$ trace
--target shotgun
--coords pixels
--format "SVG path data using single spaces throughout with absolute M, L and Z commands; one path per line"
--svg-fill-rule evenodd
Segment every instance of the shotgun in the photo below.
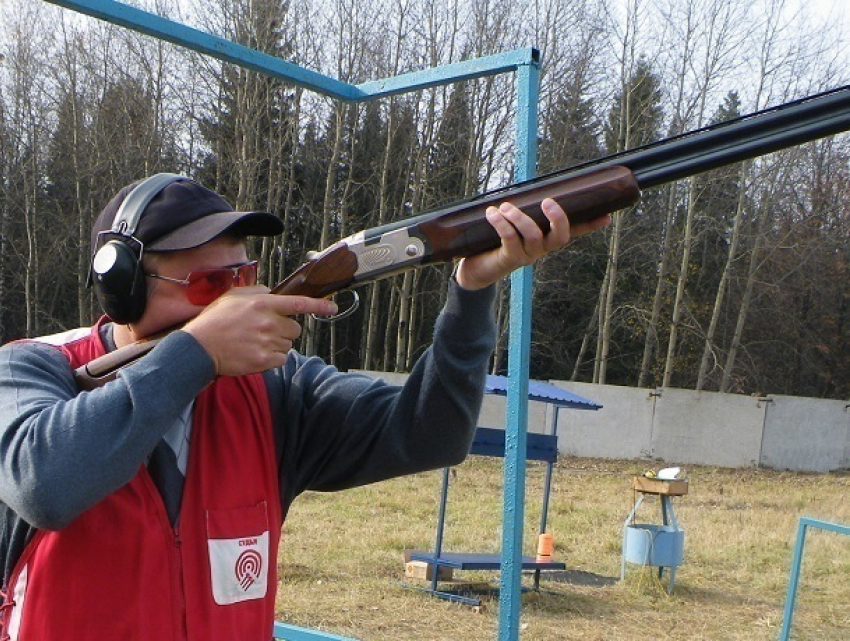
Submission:
M 485 193 L 424 214 L 356 233 L 309 257 L 307 261 L 271 290 L 275 294 L 323 297 L 408 270 L 479 253 L 498 247 L 500 239 L 485 217 L 486 207 L 510 201 L 526 212 L 546 234 L 550 228 L 539 204 L 550 197 L 559 203 L 574 224 L 621 210 L 639 201 L 642 190 L 845 131 L 850 130 L 850 85 L 707 127 Z M 119 369 L 141 358 L 161 341 L 161 335 L 126 346 L 92 361 L 74 371 L 77 384 L 81 390 L 94 389 L 113 379 Z

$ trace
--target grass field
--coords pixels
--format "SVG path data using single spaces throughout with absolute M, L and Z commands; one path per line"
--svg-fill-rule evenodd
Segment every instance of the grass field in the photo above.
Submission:
M 623 523 L 634 505 L 630 479 L 650 465 L 633 461 L 563 458 L 557 463 L 550 503 L 550 530 L 555 536 L 555 558 L 567 562 L 567 571 L 544 575 L 540 592 L 526 592 L 522 597 L 521 638 L 532 640 L 633 640 L 650 639 L 771 640 L 778 639 L 799 517 L 806 516 L 850 525 L 850 473 L 820 475 L 773 471 L 688 467 L 689 495 L 673 499 L 679 525 L 685 532 L 685 552 L 671 596 L 652 569 L 629 565 L 626 580 L 619 582 Z M 446 602 L 404 587 L 403 550 L 409 548 L 432 550 L 439 498 L 440 472 L 431 472 L 340 493 L 303 495 L 294 504 L 285 527 L 281 553 L 277 619 L 365 640 L 402 639 L 471 641 L 497 638 L 498 596 L 485 594 L 480 608 Z M 807 538 L 792 639 L 850 640 L 850 537 L 811 529 Z M 501 536 L 502 460 L 473 457 L 455 469 L 450 491 L 444 551 L 499 551 Z M 524 553 L 533 555 L 538 531 L 544 466 L 528 463 Z M 455 572 L 455 578 L 498 587 L 498 572 Z M 660 523 L 659 503 L 647 498 L 636 515 L 639 522 Z M 531 576 L 523 578 L 523 585 L 532 586 Z

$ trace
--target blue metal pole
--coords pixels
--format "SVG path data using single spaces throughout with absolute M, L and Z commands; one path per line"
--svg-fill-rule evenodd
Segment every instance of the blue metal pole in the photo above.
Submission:
M 529 356 L 530 352 L 532 272 L 531 267 L 526 267 L 513 273 L 511 279 L 510 330 L 506 430 L 502 551 L 499 606 L 499 640 L 504 641 L 518 640 L 521 601 L 522 544 L 523 539 L 528 401 Z M 536 173 L 537 113 L 539 82 L 539 60 L 535 54 L 533 60 L 517 69 L 516 171 L 515 180 L 520 181 L 532 178 Z
M 478 58 L 452 63 L 433 68 L 402 74 L 394 77 L 365 82 L 356 86 L 356 89 L 369 99 L 418 90 L 434 86 L 446 84 L 446 78 L 451 78 L 453 82 L 495 75 L 514 71 L 521 65 L 525 64 L 537 55 L 536 50 L 529 47 Z
M 273 638 L 283 641 L 356 641 L 355 639 L 334 634 L 278 622 L 273 623 Z

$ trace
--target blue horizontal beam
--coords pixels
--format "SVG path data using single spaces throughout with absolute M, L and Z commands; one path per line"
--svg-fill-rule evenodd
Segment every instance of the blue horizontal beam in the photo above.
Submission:
M 182 46 L 233 64 L 279 78 L 332 97 L 349 101 L 364 97 L 356 87 L 309 70 L 279 58 L 182 24 L 152 13 L 112 0 L 47 0 L 48 2 Z
M 845 535 L 850 535 L 850 525 L 844 525 L 825 521 L 808 517 L 800 517 L 800 524 L 807 526 L 813 526 L 825 530 Z
M 366 82 L 356 86 L 305 68 L 285 60 L 114 0 L 45 0 L 53 4 L 197 51 L 213 57 L 305 88 L 330 97 L 348 102 L 359 102 L 475 78 L 499 74 L 516 70 L 520 66 L 539 61 L 539 52 L 530 47 L 405 74 L 385 79 Z
M 412 72 L 389 78 L 359 84 L 355 88 L 371 99 L 391 95 L 447 84 L 459 81 L 501 74 L 514 71 L 520 66 L 539 61 L 539 51 L 529 47 L 483 57 L 449 64 L 420 71 Z

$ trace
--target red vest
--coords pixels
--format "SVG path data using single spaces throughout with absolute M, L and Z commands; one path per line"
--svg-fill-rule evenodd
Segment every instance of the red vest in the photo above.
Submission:
M 116 639 L 234 641 L 271 639 L 277 581 L 277 551 L 282 522 L 278 475 L 268 399 L 261 374 L 237 378 L 219 377 L 198 396 L 195 403 L 188 469 L 178 529 L 170 525 L 161 496 L 143 465 L 131 481 L 93 506 L 60 531 L 38 531 L 20 559 L 10 579 L 9 596 L 13 601 L 6 634 L 21 641 L 99 641 Z M 88 337 L 62 346 L 74 368 L 104 353 L 96 326 Z

